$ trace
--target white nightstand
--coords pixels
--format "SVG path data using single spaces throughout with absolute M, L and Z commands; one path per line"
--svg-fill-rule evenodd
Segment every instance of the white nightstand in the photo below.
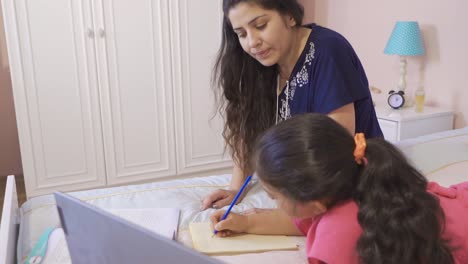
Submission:
M 433 133 L 453 129 L 453 125 L 454 113 L 451 111 L 435 107 L 431 107 L 425 106 L 423 113 L 416 113 L 413 107 L 404 108 L 395 110 L 387 106 L 377 106 L 375 108 L 379 124 L 386 140 L 392 142 Z

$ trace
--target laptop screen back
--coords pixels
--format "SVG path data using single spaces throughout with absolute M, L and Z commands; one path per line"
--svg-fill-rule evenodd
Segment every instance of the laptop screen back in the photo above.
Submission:
M 81 201 L 78 199 L 62 193 L 56 192 L 54 194 L 60 219 L 65 235 L 71 259 L 74 264 L 95 264 L 110 263 L 117 264 L 140 263 L 189 263 L 193 264 L 210 263 L 222 263 L 214 258 L 206 256 L 166 238 L 111 214 L 101 209 Z

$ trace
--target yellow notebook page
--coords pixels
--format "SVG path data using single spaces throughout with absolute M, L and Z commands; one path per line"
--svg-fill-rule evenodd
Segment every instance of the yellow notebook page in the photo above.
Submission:
M 201 223 L 190 223 L 189 228 L 191 235 L 194 249 L 205 254 L 212 255 L 218 255 L 237 254 L 268 251 L 279 250 L 297 250 L 298 246 L 293 241 L 290 237 L 286 236 L 270 235 L 262 235 L 242 234 L 221 238 L 213 235 L 209 222 L 205 222 Z

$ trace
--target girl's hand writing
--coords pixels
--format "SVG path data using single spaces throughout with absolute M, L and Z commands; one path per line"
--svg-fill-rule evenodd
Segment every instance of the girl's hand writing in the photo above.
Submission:
M 243 233 L 247 232 L 248 228 L 248 216 L 237 214 L 232 212 L 228 215 L 226 219 L 222 221 L 221 220 L 225 212 L 224 210 L 220 210 L 211 215 L 210 218 L 213 230 L 218 230 L 217 237 L 224 237 L 232 235 L 234 233 Z

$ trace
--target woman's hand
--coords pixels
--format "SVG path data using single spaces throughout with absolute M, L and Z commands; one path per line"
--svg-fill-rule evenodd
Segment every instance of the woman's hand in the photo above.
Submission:
M 219 209 L 227 205 L 231 204 L 238 192 L 238 191 L 244 183 L 247 176 L 243 172 L 235 162 L 232 175 L 229 190 L 219 189 L 213 192 L 207 196 L 202 200 L 201 210 L 205 210 L 211 208 Z M 236 204 L 240 202 L 246 194 L 248 192 L 248 188 L 244 190 L 239 198 L 236 202 Z
M 201 210 L 206 210 L 206 209 L 211 207 L 217 209 L 218 209 L 230 204 L 234 199 L 237 193 L 237 191 L 233 190 L 228 190 L 218 189 L 207 196 L 203 199 L 202 203 Z M 237 203 L 240 202 L 241 199 L 237 199 Z
M 236 214 L 231 212 L 225 220 L 221 221 L 221 219 L 226 211 L 220 210 L 211 215 L 210 218 L 213 230 L 217 230 L 217 237 L 224 237 L 232 235 L 234 233 L 243 233 L 247 232 L 248 228 L 248 217 L 243 215 Z

